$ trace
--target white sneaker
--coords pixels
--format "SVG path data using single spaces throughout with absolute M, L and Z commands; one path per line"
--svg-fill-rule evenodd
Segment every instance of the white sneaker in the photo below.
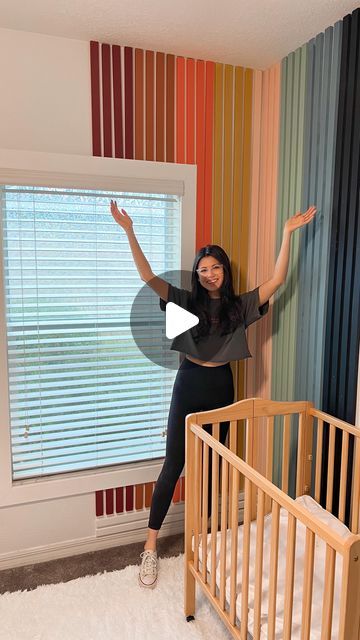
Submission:
M 139 573 L 139 582 L 140 586 L 148 588 L 153 588 L 156 586 L 158 569 L 158 560 L 156 551 L 146 550 L 140 554 L 142 561 Z

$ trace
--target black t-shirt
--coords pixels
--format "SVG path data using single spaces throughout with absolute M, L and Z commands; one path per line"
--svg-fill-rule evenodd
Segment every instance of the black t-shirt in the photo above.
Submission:
M 218 327 L 217 317 L 220 303 L 220 299 L 211 299 L 210 304 L 212 323 L 209 335 L 201 338 L 196 343 L 189 329 L 175 338 L 170 348 L 197 358 L 205 362 L 222 362 L 239 360 L 251 357 L 247 343 L 245 331 L 247 327 L 267 313 L 269 306 L 268 301 L 260 307 L 259 300 L 259 287 L 253 290 L 240 295 L 243 314 L 243 322 L 237 326 L 232 333 L 221 336 Z M 172 302 L 189 311 L 190 291 L 178 288 L 169 283 L 168 302 Z M 160 298 L 160 307 L 164 312 L 166 308 L 166 302 Z

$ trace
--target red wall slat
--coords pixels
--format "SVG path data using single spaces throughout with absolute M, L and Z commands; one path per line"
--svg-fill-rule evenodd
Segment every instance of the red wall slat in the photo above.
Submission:
M 114 145 L 115 157 L 120 158 L 124 158 L 123 132 L 122 117 L 122 89 L 121 58 L 121 50 L 120 46 L 114 45 L 112 48 L 112 64 L 113 86 L 113 99 L 114 121 Z
M 102 62 L 102 102 L 103 110 L 102 108 L 103 126 L 104 150 L 103 155 L 106 157 L 112 157 L 112 136 L 111 113 L 111 92 L 110 49 L 110 45 L 102 44 L 101 50 L 102 52 L 101 58 Z
M 125 47 L 124 52 L 124 62 L 125 84 L 125 158 L 129 159 L 133 159 L 134 156 L 133 151 L 133 81 L 133 49 L 129 47 Z
M 101 156 L 101 133 L 100 110 L 100 76 L 99 53 L 99 42 L 90 41 L 90 54 L 91 76 L 91 94 L 92 116 L 92 131 L 93 153 L 94 156 Z

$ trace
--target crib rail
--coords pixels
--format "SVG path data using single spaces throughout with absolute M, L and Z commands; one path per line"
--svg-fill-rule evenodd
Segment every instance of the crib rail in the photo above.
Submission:
M 326 490 L 326 509 L 335 513 L 340 521 L 345 522 L 346 518 L 346 506 L 348 505 L 350 513 L 349 522 L 349 527 L 353 533 L 360 533 L 360 527 L 360 429 L 316 409 L 311 408 L 308 413 L 314 420 L 313 426 L 317 428 L 317 437 L 315 451 L 315 469 L 314 492 L 315 499 L 320 503 L 321 495 L 321 486 L 324 485 L 324 494 Z M 336 467 L 335 460 L 336 449 L 339 453 L 339 470 L 337 482 L 335 474 Z M 323 468 L 324 457 L 323 452 L 324 442 L 327 447 L 327 470 Z M 338 499 L 334 505 L 334 488 L 337 484 Z
M 315 425 L 317 429 L 317 446 L 323 435 L 316 421 L 321 420 L 331 428 L 330 417 L 314 409 L 310 403 L 275 403 L 259 400 L 248 400 L 218 410 L 189 415 L 186 420 L 185 589 L 185 615 L 195 615 L 195 582 L 199 583 L 235 639 L 247 640 L 249 630 L 255 639 L 266 638 L 275 640 L 279 617 L 277 613 L 280 509 L 285 510 L 287 515 L 286 560 L 282 639 L 291 640 L 293 631 L 293 604 L 296 573 L 296 528 L 303 526 L 306 530 L 302 588 L 301 640 L 310 639 L 311 626 L 315 547 L 321 541 L 326 545 L 325 576 L 322 604 L 321 639 L 360 640 L 360 537 L 354 533 L 345 539 L 330 529 L 287 494 L 290 453 L 290 428 L 292 416 L 297 415 L 297 459 L 296 494 L 301 495 L 305 486 L 310 492 L 313 460 L 312 445 Z M 265 419 L 268 442 L 273 441 L 274 416 L 283 416 L 283 450 L 281 488 L 272 483 L 272 446 L 267 448 L 264 475 L 253 467 L 258 418 Z M 267 513 L 271 515 L 271 529 L 266 636 L 262 635 L 264 519 Z M 336 581 L 335 568 L 340 558 L 342 563 L 340 610 L 337 631 L 334 637 L 333 604 Z M 230 420 L 229 449 L 219 442 L 220 421 Z M 245 460 L 238 456 L 239 420 L 246 426 Z M 334 427 L 359 441 L 355 428 L 335 419 Z M 358 522 L 359 513 L 356 505 L 352 507 L 352 522 Z M 239 545 L 238 532 L 239 519 L 243 521 L 242 541 Z M 209 435 L 201 426 L 209 423 L 213 425 L 213 435 Z M 250 571 L 253 575 L 253 594 L 249 595 Z M 210 541 L 208 544 L 208 516 L 211 508 Z M 249 622 L 249 597 L 253 600 L 252 617 Z M 359 464 L 359 447 L 356 443 L 354 459 Z M 240 553 L 242 558 L 241 575 L 238 575 L 238 558 Z M 358 473 L 354 462 L 354 488 L 358 478 Z M 359 500 L 359 494 L 353 489 L 353 503 Z M 329 463 L 332 459 L 332 439 L 329 445 Z M 255 555 L 250 556 L 251 544 L 255 545 Z M 315 471 L 315 484 L 319 489 L 319 481 Z M 319 454 L 315 463 L 319 471 Z M 255 540 L 251 539 L 256 528 Z M 218 498 L 220 493 L 220 514 Z M 347 474 L 343 469 L 342 478 Z

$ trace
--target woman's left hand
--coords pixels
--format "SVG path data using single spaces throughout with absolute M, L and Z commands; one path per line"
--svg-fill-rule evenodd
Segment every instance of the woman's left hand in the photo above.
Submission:
M 313 219 L 315 215 L 317 210 L 316 206 L 312 206 L 304 213 L 298 212 L 293 216 L 286 221 L 284 228 L 284 230 L 291 233 L 297 229 L 309 223 Z

